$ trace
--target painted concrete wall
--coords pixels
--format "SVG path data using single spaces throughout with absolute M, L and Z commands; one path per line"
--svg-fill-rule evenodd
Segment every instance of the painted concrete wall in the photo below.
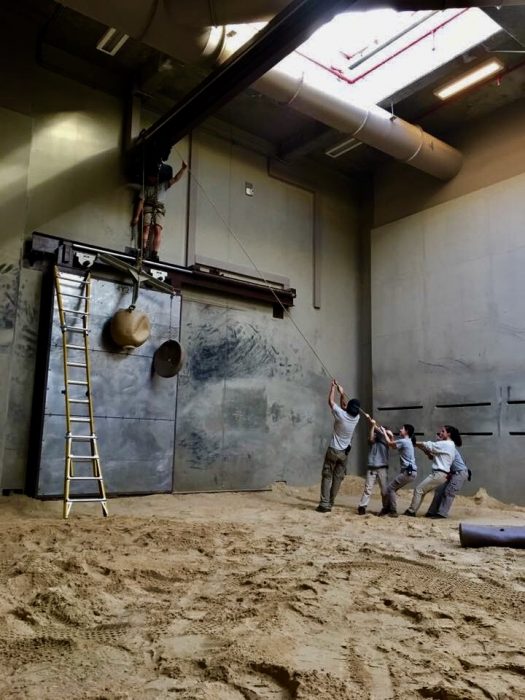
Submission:
M 182 309 L 182 341 L 188 351 L 188 364 L 182 374 L 179 392 L 174 488 L 178 490 L 264 487 L 279 479 L 293 484 L 316 482 L 323 456 L 331 429 L 331 419 L 326 402 L 330 373 L 339 378 L 353 395 L 367 385 L 360 370 L 364 352 L 358 332 L 361 287 L 357 205 L 348 192 L 334 192 L 326 183 L 317 190 L 321 243 L 318 262 L 321 282 L 321 309 L 313 306 L 314 266 L 314 227 L 313 192 L 268 175 L 266 158 L 201 131 L 194 138 L 193 151 L 195 155 L 193 176 L 197 181 L 195 254 L 210 257 L 227 265 L 242 265 L 257 276 L 257 270 L 288 277 L 297 294 L 295 305 L 283 319 L 272 318 L 272 309 L 232 299 L 221 300 L 205 295 L 186 295 Z M 254 196 L 246 196 L 245 183 L 253 185 Z M 351 468 L 360 469 L 358 448 Z
M 182 313 L 182 341 L 188 351 L 188 361 L 180 382 L 174 484 L 176 490 L 265 487 L 277 479 L 296 484 L 316 482 L 332 423 L 326 400 L 330 375 L 337 376 L 354 396 L 367 384 L 361 370 L 366 344 L 362 347 L 359 332 L 361 281 L 359 253 L 358 211 L 354 200 L 323 187 L 318 190 L 321 243 L 318 262 L 321 280 L 321 309 L 313 308 L 314 263 L 313 192 L 268 176 L 266 158 L 206 134 L 197 134 L 193 146 L 199 168 L 193 175 L 199 180 L 195 252 L 229 264 L 244 265 L 257 275 L 252 263 L 268 273 L 286 276 L 297 290 L 296 304 L 283 319 L 272 318 L 272 309 L 231 299 L 220 300 L 204 295 L 185 296 Z M 361 467 L 357 440 L 351 467 L 354 471 Z M 245 182 L 253 184 L 254 196 L 245 195 Z
M 0 202 L 0 371 L 3 391 L 0 396 L 0 488 L 23 488 L 33 382 L 37 328 L 40 272 L 22 266 L 21 247 L 33 230 L 121 250 L 130 243 L 130 220 L 133 194 L 121 176 L 121 154 L 123 107 L 121 101 L 48 71 L 33 62 L 34 45 L 21 41 L 10 56 L 10 76 L 0 85 L 0 152 L 8 167 L 4 169 Z M 367 375 L 363 371 L 369 346 L 359 338 L 360 295 L 362 294 L 360 269 L 357 196 L 345 181 L 320 182 L 322 240 L 318 260 L 322 303 L 320 309 L 313 309 L 312 194 L 268 176 L 265 157 L 206 135 L 205 129 L 194 136 L 199 166 L 194 175 L 202 186 L 195 213 L 192 245 L 201 254 L 224 262 L 251 266 L 240 252 L 232 230 L 244 243 L 261 270 L 288 276 L 299 292 L 292 314 L 297 325 L 331 373 L 354 393 L 367 387 Z M 292 390 L 285 383 L 268 403 L 266 420 L 279 438 L 295 425 L 290 417 L 296 412 L 303 390 L 307 390 L 308 416 L 294 437 L 293 481 L 310 483 L 318 480 L 320 462 L 331 431 L 331 419 L 325 401 L 329 383 L 320 363 L 290 321 L 271 318 L 269 307 L 246 310 L 239 300 L 227 300 L 226 327 L 228 334 L 234 331 L 241 316 L 243 328 L 253 312 L 255 335 L 292 356 L 298 368 Z M 183 265 L 187 254 L 187 177 L 169 192 L 162 258 Z M 183 301 L 182 335 L 190 345 L 197 336 L 202 346 L 212 347 L 217 328 L 209 326 L 208 307 L 224 309 L 224 298 L 189 299 L 186 307 Z M 235 421 L 235 388 L 219 406 L 226 420 Z M 176 171 L 190 146 L 186 140 L 172 151 L 172 165 Z M 245 376 L 242 381 L 243 392 L 252 390 L 258 394 L 261 378 Z M 179 410 L 183 417 L 194 388 L 186 391 L 181 380 Z M 289 458 L 285 441 L 282 445 L 281 465 L 271 472 L 275 478 L 284 472 Z M 244 193 L 244 181 L 255 183 L 256 197 L 247 199 Z M 179 445 L 185 440 L 184 419 L 176 436 Z M 231 457 L 226 439 L 221 459 L 224 464 Z M 20 85 L 33 86 L 30 99 Z M 272 470 L 278 442 L 271 448 Z M 221 383 L 223 375 L 209 379 Z M 208 327 L 209 337 L 201 334 Z
M 374 407 L 420 406 L 415 408 L 379 412 L 384 421 L 396 425 L 403 421 L 413 423 L 426 439 L 432 439 L 438 426 L 444 423 L 456 425 L 464 435 L 463 454 L 475 474 L 465 492 L 472 493 L 481 487 L 506 502 L 525 503 L 525 471 L 522 464 L 525 445 L 525 384 L 522 363 L 525 334 L 525 283 L 522 271 L 525 260 L 525 158 L 525 145 L 522 124 L 515 116 L 523 112 L 523 103 L 509 111 L 474 125 L 465 138 L 465 167 L 456 180 L 441 187 L 423 182 L 414 185 L 413 173 L 397 171 L 398 178 L 379 175 L 376 192 L 376 220 L 391 221 L 372 230 L 371 245 L 372 350 Z M 521 173 L 505 178 L 505 173 L 520 169 Z M 426 458 L 420 456 L 419 463 L 427 468 Z
M 453 133 L 441 135 L 446 141 L 460 150 L 464 156 L 463 166 L 457 176 L 448 182 L 443 183 L 414 169 L 393 161 L 385 165 L 375 176 L 374 195 L 375 200 L 374 223 L 376 227 L 476 191 L 525 172 L 525 132 L 523 125 L 525 118 L 525 97 L 483 118 L 465 123 L 462 127 Z M 445 103 L 442 108 L 448 108 Z

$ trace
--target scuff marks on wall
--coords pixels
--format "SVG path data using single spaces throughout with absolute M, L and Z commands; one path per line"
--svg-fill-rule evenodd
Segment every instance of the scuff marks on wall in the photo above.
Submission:
M 195 328 L 195 334 L 192 338 L 191 349 L 189 356 L 189 371 L 193 379 L 200 381 L 214 380 L 243 376 L 248 376 L 258 373 L 271 374 L 275 365 L 278 353 L 253 323 L 244 325 L 233 319 L 226 327 L 207 322 Z
M 283 407 L 283 405 L 276 402 L 273 402 L 270 408 L 270 414 L 271 418 L 274 423 L 279 421 L 283 414 L 284 405 Z
M 267 400 L 264 388 L 246 387 L 230 387 L 226 386 L 224 394 L 224 420 L 226 427 L 239 432 L 241 436 L 241 440 L 246 438 L 247 432 L 252 431 L 268 432 L 268 427 L 266 423 L 267 415 Z
M 4 349 L 5 357 L 10 347 L 10 360 L 9 381 L 3 376 L 6 388 L 5 397 L 5 417 L 3 422 L 5 444 L 2 458 L 3 466 L 0 483 L 3 488 L 19 489 L 24 487 L 32 401 L 39 313 L 41 273 L 26 269 L 16 270 L 12 269 L 7 272 L 7 276 L 14 278 L 9 286 L 9 308 L 15 296 L 17 302 L 16 321 L 10 329 L 11 343 Z M 4 270 L 8 268 L 13 266 L 3 266 Z
M 23 269 L 21 273 L 20 286 L 18 298 L 16 341 L 16 353 L 29 358 L 33 364 L 37 347 L 39 315 L 40 295 L 41 275 L 38 271 L 26 270 Z
M 212 464 L 217 462 L 221 457 L 221 444 L 218 436 L 212 437 L 207 433 L 201 432 L 194 430 L 190 430 L 184 434 L 184 436 L 178 443 L 177 448 L 184 450 L 185 460 L 189 469 L 195 469 L 206 470 Z
M 324 398 L 326 383 L 311 351 L 297 336 L 296 328 L 286 320 L 275 320 L 267 308 L 247 310 L 185 300 L 183 307 L 182 340 L 188 358 L 185 373 L 180 377 L 174 469 L 174 491 L 265 488 L 278 479 L 293 483 L 310 483 L 316 479 L 329 433 L 330 416 Z
M 14 339 L 14 333 L 16 313 L 16 302 L 19 279 L 19 271 L 15 266 L 10 264 L 0 263 L 0 352 L 8 352 Z

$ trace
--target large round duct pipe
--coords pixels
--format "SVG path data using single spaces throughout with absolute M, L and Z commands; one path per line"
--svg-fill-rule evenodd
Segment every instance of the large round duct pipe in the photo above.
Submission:
M 254 87 L 264 94 L 287 104 L 307 115 L 440 179 L 451 179 L 460 169 L 463 157 L 457 150 L 413 125 L 376 106 L 366 107 L 351 102 L 341 94 L 328 94 L 306 80 L 300 70 L 294 69 L 294 61 L 287 57 L 254 83 Z M 211 22 L 235 22 L 262 19 L 288 4 L 290 0 L 195 0 L 191 3 L 181 3 L 176 0 L 147 0 L 132 4 L 125 0 L 57 0 L 63 4 L 109 26 L 113 26 L 167 54 L 184 61 L 191 61 L 220 51 L 220 61 L 226 60 L 238 47 L 222 34 L 215 37 Z
M 341 95 L 329 94 L 309 83 L 301 72 L 291 66 L 291 61 L 285 59 L 254 83 L 253 87 L 264 94 L 286 104 L 311 117 L 385 153 L 442 180 L 452 179 L 458 172 L 462 163 L 462 156 L 459 151 L 440 140 L 425 132 L 422 128 L 409 123 L 376 106 L 363 106 L 350 101 Z
M 223 39 L 222 27 L 227 24 L 262 21 L 268 21 L 288 4 L 291 0 L 192 0 L 186 3 L 179 0 L 141 0 L 137 2 L 126 0 L 56 0 L 61 4 L 110 27 L 114 27 L 134 38 L 164 53 L 185 62 L 194 62 L 205 57 L 215 55 L 220 50 Z

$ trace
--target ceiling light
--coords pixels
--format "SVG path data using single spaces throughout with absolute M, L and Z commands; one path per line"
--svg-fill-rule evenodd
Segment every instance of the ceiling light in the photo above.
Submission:
M 362 145 L 361 142 L 356 140 L 355 138 L 351 137 L 325 151 L 325 154 L 333 158 L 337 158 L 350 151 Z
M 109 55 L 114 56 L 120 49 L 128 39 L 128 35 L 121 32 L 115 28 L 109 28 L 101 38 L 97 44 L 96 48 L 100 51 Z
M 462 76 L 434 91 L 434 94 L 441 99 L 444 100 L 503 70 L 505 66 L 500 60 L 494 58 L 472 70 L 462 75 Z

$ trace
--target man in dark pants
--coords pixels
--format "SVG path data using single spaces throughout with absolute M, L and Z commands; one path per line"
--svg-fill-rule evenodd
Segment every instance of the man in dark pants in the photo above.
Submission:
M 328 403 L 334 417 L 334 424 L 333 433 L 326 453 L 322 471 L 321 490 L 321 496 L 319 505 L 316 510 L 322 513 L 330 512 L 346 472 L 346 464 L 355 428 L 359 420 L 359 413 L 360 403 L 358 399 L 352 399 L 347 402 L 345 401 L 343 388 L 334 380 L 332 381 L 328 398 Z M 335 390 L 339 391 L 340 399 L 340 407 L 335 402 Z

